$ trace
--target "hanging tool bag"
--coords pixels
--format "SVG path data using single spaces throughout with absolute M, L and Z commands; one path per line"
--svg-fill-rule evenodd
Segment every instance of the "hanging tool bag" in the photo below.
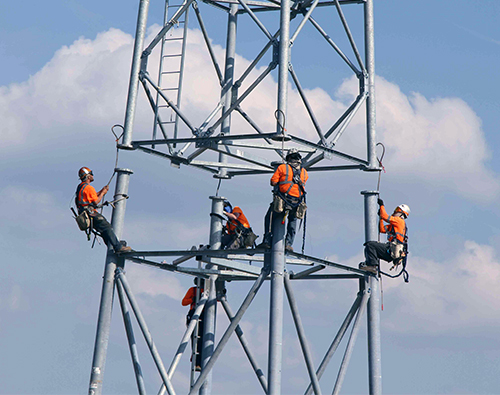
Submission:
M 254 246 L 255 241 L 258 237 L 252 230 L 251 228 L 246 228 L 239 223 L 238 222 L 235 232 L 235 237 L 229 246 L 229 250 L 236 240 L 239 243 L 238 247 L 232 247 L 235 248 L 250 248 Z
M 87 211 L 85 210 L 79 215 L 75 217 L 76 223 L 77 221 L 78 226 L 81 231 L 85 231 L 89 229 L 91 224 L 91 219 Z
M 389 251 L 391 256 L 393 260 L 398 260 L 404 256 L 405 256 L 405 251 L 404 244 L 398 241 L 395 240 L 388 243 L 389 245 Z
M 244 247 L 249 248 L 253 247 L 255 242 L 258 237 L 252 230 L 251 227 L 250 229 L 246 229 L 246 230 L 242 232 L 243 242 Z
M 73 212 L 74 218 L 78 226 L 81 231 L 86 231 L 91 228 L 92 223 L 92 219 L 89 214 L 89 212 L 85 209 L 79 214 L 77 214 L 75 210 L 71 206 L 71 211 Z

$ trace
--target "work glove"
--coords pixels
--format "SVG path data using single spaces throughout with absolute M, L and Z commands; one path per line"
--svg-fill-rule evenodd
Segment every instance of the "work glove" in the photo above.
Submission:
M 378 198 L 377 202 L 379 206 L 384 206 L 384 201 L 382 199 Z

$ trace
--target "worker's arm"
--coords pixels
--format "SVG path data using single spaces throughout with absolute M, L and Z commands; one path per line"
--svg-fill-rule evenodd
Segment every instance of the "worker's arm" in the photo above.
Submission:
M 195 287 L 191 287 L 187 292 L 183 299 L 181 303 L 183 307 L 184 306 L 190 305 L 193 303 L 195 296 Z
M 380 219 L 388 223 L 390 223 L 390 217 L 387 213 L 383 204 L 382 206 L 381 204 L 379 212 L 380 218 Z
M 385 224 L 384 226 L 384 222 L 381 218 L 379 221 L 379 229 L 380 233 L 386 233 L 387 231 Z
M 227 216 L 229 220 L 235 221 L 240 215 L 241 214 L 237 212 L 235 213 L 229 213 L 225 211 L 222 213 Z
M 99 204 L 109 190 L 109 186 L 105 185 L 97 194 L 97 200 L 94 202 L 97 204 Z
M 273 186 L 277 185 L 280 179 L 281 173 L 282 175 L 282 170 L 285 165 L 282 164 L 277 168 L 270 181 L 270 185 Z

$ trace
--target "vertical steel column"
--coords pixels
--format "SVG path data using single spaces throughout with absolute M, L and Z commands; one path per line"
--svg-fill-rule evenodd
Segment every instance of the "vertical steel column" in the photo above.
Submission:
M 272 216 L 272 231 L 273 237 L 271 251 L 271 283 L 270 306 L 269 352 L 268 369 L 268 395 L 277 395 L 281 393 L 282 344 L 283 334 L 283 303 L 284 281 L 285 258 L 284 247 L 285 227 L 283 214 L 279 214 L 274 212 Z
M 287 295 L 290 307 L 295 324 L 299 340 L 302 350 L 306 364 L 307 369 L 309 374 L 314 391 L 315 395 L 322 395 L 322 394 L 317 375 L 313 365 L 311 352 L 307 340 L 300 315 L 298 311 L 298 307 L 295 298 L 290 282 L 289 275 L 290 274 L 286 273 L 284 279 L 285 290 Z
M 125 327 L 130 351 L 138 389 L 140 395 L 145 395 L 146 393 L 142 371 L 137 350 L 137 346 L 133 330 L 132 322 L 130 317 L 130 313 L 127 308 L 123 287 L 120 282 L 117 282 L 117 292 L 119 297 L 120 305 L 122 312 Z
M 108 246 L 108 252 L 107 252 L 99 312 L 97 326 L 95 343 L 90 381 L 89 390 L 89 395 L 100 395 L 102 392 L 102 386 L 103 376 L 110 330 L 114 291 L 114 276 L 119 258 L 114 252 L 111 246 Z M 122 233 L 123 228 L 126 204 L 125 199 L 116 203 L 113 211 L 111 224 L 118 238 L 120 238 Z M 133 172 L 127 169 L 115 169 L 117 176 L 115 191 L 115 199 L 128 194 L 129 177 Z
M 371 395 L 378 395 L 382 393 L 381 356 L 380 325 L 380 314 L 381 306 L 379 284 L 379 279 L 375 276 L 369 276 L 370 297 L 367 311 L 368 325 L 368 346 L 369 368 L 369 390 Z M 365 235 L 366 241 L 376 241 L 378 233 L 378 224 L 377 205 L 378 191 L 363 191 L 364 198 L 365 220 Z
M 217 300 L 215 282 L 216 276 L 212 275 L 208 280 L 209 291 L 204 314 L 205 319 L 203 337 L 203 347 L 201 351 L 202 359 L 202 370 L 204 369 L 213 354 L 215 341 Z M 210 248 L 217 251 L 221 246 L 222 224 L 223 203 L 224 198 L 219 196 L 211 196 L 212 204 L 210 231 Z M 199 391 L 200 395 L 210 395 L 211 391 L 212 377 L 211 371 Z M 206 269 L 215 268 L 217 267 L 211 264 L 207 264 Z
M 375 66 L 374 43 L 374 28 L 373 5 L 373 0 L 366 0 L 364 7 L 365 25 L 365 60 L 367 72 L 368 96 L 366 105 L 367 129 L 367 151 L 369 166 L 369 168 L 377 168 L 378 164 L 376 154 L 376 131 L 375 94 L 374 83 L 375 85 Z
M 233 3 L 230 7 L 228 15 L 228 22 L 226 48 L 225 71 L 222 93 L 223 103 L 222 113 L 223 114 L 231 108 L 233 94 L 234 74 L 236 47 L 237 21 L 238 3 Z M 221 127 L 221 134 L 226 135 L 230 134 L 231 120 L 231 114 L 223 120 Z M 220 168 L 219 171 L 218 177 L 223 178 L 227 178 L 227 168 Z M 219 156 L 219 160 L 222 164 L 227 162 L 227 156 L 221 153 Z
M 136 31 L 135 41 L 128 94 L 124 127 L 124 133 L 122 143 L 123 146 L 130 146 L 132 139 L 132 132 L 138 93 L 139 76 L 141 65 L 141 58 L 146 30 L 149 4 L 149 0 L 140 0 L 139 10 Z
M 286 130 L 287 101 L 288 79 L 288 75 L 290 56 L 290 0 L 281 0 L 280 27 L 279 58 L 278 96 L 278 120 Z M 280 134 L 285 132 L 277 124 L 277 132 Z

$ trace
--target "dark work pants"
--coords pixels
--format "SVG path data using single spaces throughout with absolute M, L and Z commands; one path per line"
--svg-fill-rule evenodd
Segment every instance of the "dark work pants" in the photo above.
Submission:
M 232 234 L 226 234 L 222 236 L 221 241 L 222 248 L 227 249 L 236 249 L 243 248 L 243 238 L 240 234 L 240 236 L 234 233 Z
M 105 217 L 98 213 L 96 213 L 91 216 L 93 223 L 93 229 L 101 235 L 105 242 L 108 246 L 111 244 L 115 252 L 119 250 L 122 246 L 116 236 L 112 227 Z
M 364 251 L 366 260 L 366 264 L 370 266 L 377 266 L 379 263 L 379 259 L 382 259 L 390 263 L 393 260 L 390 253 L 388 243 L 383 243 L 374 241 L 370 241 L 365 244 L 365 249 Z
M 285 245 L 292 246 L 294 241 L 295 236 L 297 227 L 297 221 L 296 214 L 297 208 L 294 208 L 289 211 L 288 215 L 287 234 L 286 232 Z M 265 217 L 264 222 L 264 229 L 265 233 L 263 238 L 266 243 L 270 245 L 272 241 L 271 224 L 271 214 L 282 215 L 278 213 L 273 213 L 273 203 L 271 203 Z

